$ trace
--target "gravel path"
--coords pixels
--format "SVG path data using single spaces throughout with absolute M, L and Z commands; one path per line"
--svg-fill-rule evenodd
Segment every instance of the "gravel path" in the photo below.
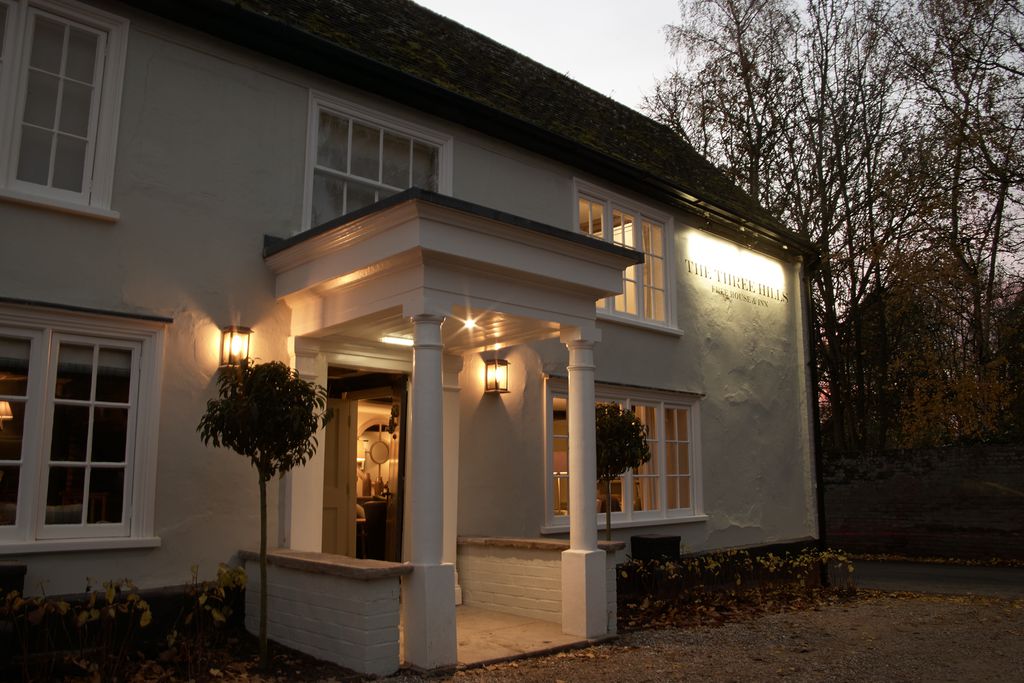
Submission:
M 640 631 L 626 634 L 612 643 L 540 658 L 522 660 L 430 679 L 405 674 L 387 680 L 397 683 L 419 681 L 523 681 L 650 682 L 690 680 L 751 681 L 783 678 L 795 681 L 1024 681 L 1024 600 L 906 594 L 863 593 L 856 601 L 807 611 L 774 614 L 722 626 Z

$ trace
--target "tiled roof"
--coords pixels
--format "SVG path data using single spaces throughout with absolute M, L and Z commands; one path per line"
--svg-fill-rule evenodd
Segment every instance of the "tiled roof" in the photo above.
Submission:
M 643 182 L 670 194 L 708 204 L 767 229 L 787 242 L 802 242 L 669 128 L 487 37 L 408 0 L 212 0 L 273 22 L 285 29 L 298 30 L 312 38 L 309 46 L 322 41 L 414 78 L 549 135 L 557 136 L 578 148 L 628 166 Z M 209 2 L 185 2 L 200 7 Z M 144 7 L 153 3 L 136 3 Z

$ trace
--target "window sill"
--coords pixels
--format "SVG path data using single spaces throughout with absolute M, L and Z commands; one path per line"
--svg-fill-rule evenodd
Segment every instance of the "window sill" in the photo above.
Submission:
M 616 315 L 598 311 L 596 319 L 600 322 L 607 322 L 641 329 L 674 337 L 682 337 L 685 333 L 680 329 L 673 326 L 659 324 L 637 319 L 621 317 Z
M 120 550 L 153 548 L 160 547 L 162 540 L 158 537 L 129 537 L 124 538 L 102 538 L 60 539 L 33 541 L 0 542 L 0 557 L 8 555 L 21 555 L 43 553 L 74 552 L 104 550 Z
M 32 195 L 0 187 L 0 201 L 16 203 L 85 217 L 105 222 L 114 223 L 120 219 L 120 213 L 116 211 L 50 198 Z
M 652 519 L 626 520 L 612 520 L 612 529 L 649 527 L 654 526 L 669 526 L 707 521 L 708 516 L 704 514 L 681 517 L 668 517 Z M 569 531 L 569 524 L 567 519 L 564 524 L 544 524 L 540 529 L 541 535 L 563 534 Z M 598 522 L 598 532 L 602 531 L 605 527 L 605 521 L 603 517 Z

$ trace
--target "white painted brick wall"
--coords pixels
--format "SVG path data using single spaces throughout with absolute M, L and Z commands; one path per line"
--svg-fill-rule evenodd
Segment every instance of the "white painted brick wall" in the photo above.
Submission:
M 463 544 L 458 547 L 458 573 L 464 604 L 556 623 L 561 623 L 561 550 L 535 549 Z M 615 553 L 608 553 L 607 558 L 607 602 L 609 634 L 615 634 L 617 621 Z
M 271 564 L 268 568 L 268 637 L 274 641 L 324 660 L 333 662 L 361 673 L 386 676 L 399 669 L 400 579 L 396 576 L 368 581 L 339 576 L 306 572 Z M 248 579 L 246 594 L 246 628 L 253 633 L 258 633 L 259 617 L 259 573 L 257 561 L 247 561 L 246 568 Z

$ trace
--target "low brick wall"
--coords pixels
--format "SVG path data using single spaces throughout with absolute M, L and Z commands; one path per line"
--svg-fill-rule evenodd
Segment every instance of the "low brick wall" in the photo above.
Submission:
M 999 445 L 869 453 L 826 454 L 824 460 L 826 543 L 851 552 L 901 554 L 911 556 L 959 557 L 965 559 L 998 557 L 1024 559 L 1024 446 Z
M 457 567 L 464 604 L 550 622 L 561 623 L 561 552 L 570 548 L 566 541 L 533 539 L 489 538 L 460 537 L 458 541 Z M 618 555 L 626 545 L 620 542 L 600 542 L 599 547 L 607 553 L 607 574 L 608 634 L 616 634 L 617 612 L 615 567 Z
M 364 674 L 386 676 L 398 671 L 400 664 L 399 640 L 400 618 L 399 601 L 401 576 L 412 572 L 412 566 L 373 560 L 363 560 L 326 554 L 275 549 L 268 554 L 268 638 L 284 645 Z M 241 551 L 249 581 L 246 588 L 246 629 L 258 634 L 259 618 L 259 579 L 258 554 L 248 551 Z

